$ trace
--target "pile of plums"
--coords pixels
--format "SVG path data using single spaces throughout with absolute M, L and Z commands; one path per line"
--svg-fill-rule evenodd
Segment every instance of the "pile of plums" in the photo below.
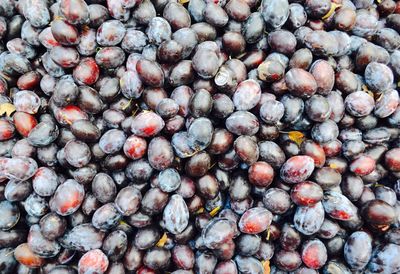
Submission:
M 318 274 L 382 274 L 400 273 L 400 98 L 400 1 L 385 0 L 0 0 L 0 274 Z

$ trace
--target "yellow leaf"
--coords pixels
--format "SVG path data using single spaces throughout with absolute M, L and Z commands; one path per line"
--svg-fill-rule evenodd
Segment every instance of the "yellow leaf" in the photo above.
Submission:
M 264 270 L 263 274 L 270 274 L 270 261 L 268 260 L 264 261 L 262 261 L 262 263 Z
M 125 221 L 121 220 L 120 219 L 119 224 L 123 225 L 127 225 L 127 223 Z
M 331 7 L 328 13 L 322 17 L 322 20 L 324 20 L 328 18 L 333 14 L 336 9 L 342 6 L 342 5 L 334 3 L 333 4 L 332 2 Z
M 120 86 L 124 86 L 125 85 L 125 81 L 124 78 L 120 78 Z
M 382 0 L 377 0 L 375 1 L 379 4 L 381 4 Z
M 209 167 L 209 169 L 211 169 L 218 163 L 216 162 L 212 163 Z
M 221 208 L 220 206 L 219 206 L 215 208 L 211 211 L 210 211 L 209 215 L 210 213 L 211 217 L 213 217 L 218 213 Z
M 201 208 L 194 213 L 196 214 L 200 214 L 204 212 L 204 208 L 203 207 Z
M 9 117 L 10 117 L 12 113 L 16 111 L 16 109 L 14 105 L 10 103 L 2 103 L 4 104 L 0 104 L 0 116 L 4 115 L 4 114 L 8 116 Z
M 189 2 L 189 0 L 179 0 L 179 3 L 183 5 L 184 4 Z
M 329 167 L 333 169 L 337 169 L 339 167 L 334 163 L 330 164 Z
M 245 52 L 235 57 L 237 59 L 239 59 L 243 57 L 248 53 Z M 231 60 L 231 55 L 230 58 Z
M 132 97 L 122 108 L 122 110 L 126 110 L 131 104 L 132 100 Z M 121 79 L 120 82 L 122 81 Z
M 156 246 L 159 247 L 163 247 L 165 244 L 168 238 L 166 233 L 163 234 L 163 235 L 157 243 Z
M 305 138 L 303 133 L 299 131 L 290 131 L 288 134 L 290 140 L 294 141 L 298 146 L 300 146 L 302 142 L 303 142 Z

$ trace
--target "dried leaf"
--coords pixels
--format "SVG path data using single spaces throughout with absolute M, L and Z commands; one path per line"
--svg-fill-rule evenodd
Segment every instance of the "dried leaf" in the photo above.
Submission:
M 165 244 L 168 238 L 167 234 L 165 232 L 163 235 L 157 243 L 156 246 L 159 247 L 163 247 Z
M 374 93 L 371 91 L 369 89 L 366 85 L 362 85 L 362 90 L 372 97 L 374 98 Z
M 374 96 L 375 102 L 379 102 L 383 97 L 383 93 L 381 92 L 373 94 L 376 96 Z
M 266 240 L 269 241 L 270 239 L 270 233 L 271 235 L 270 230 L 270 228 L 268 228 L 267 233 Z
M 328 18 L 333 14 L 336 9 L 342 6 L 342 5 L 334 3 L 333 4 L 332 2 L 331 7 L 328 13 L 322 17 L 322 20 L 324 20 Z
M 257 71 L 258 77 L 260 80 L 264 81 L 268 78 L 264 77 L 270 73 L 269 70 L 268 65 L 264 62 L 262 63 L 257 67 Z
M 91 29 L 90 28 L 88 25 L 84 25 L 81 27 L 83 32 L 85 32 Z
M 379 229 L 381 232 L 387 231 L 390 227 L 389 225 L 375 225 L 375 228 Z
M 135 104 L 135 107 L 132 111 L 132 117 L 135 117 L 139 110 L 140 109 L 138 104 Z
M 221 208 L 220 206 L 219 206 L 215 208 L 211 211 L 209 212 L 211 213 L 209 213 L 211 217 L 213 217 L 218 213 Z
M 189 0 L 179 0 L 179 3 L 183 5 L 184 4 L 189 2 Z
M 62 113 L 61 112 L 61 116 L 63 120 L 65 120 L 66 123 L 70 125 L 72 125 L 72 121 L 68 118 L 66 114 Z
M 290 140 L 294 141 L 299 147 L 303 141 L 304 141 L 305 137 L 303 133 L 299 131 L 290 131 L 288 134 Z
M 270 269 L 270 261 L 268 260 L 264 261 L 262 261 L 262 263 L 264 270 L 263 274 L 270 274 L 271 270 Z
M 16 109 L 14 105 L 10 103 L 2 103 L 4 104 L 0 104 L 0 116 L 4 115 L 4 114 L 8 116 L 9 117 L 10 117 L 12 113 L 16 111 Z
M 186 158 L 189 157 L 191 157 L 195 155 L 202 150 L 197 149 L 192 152 L 194 153 L 186 153 L 184 154 Z

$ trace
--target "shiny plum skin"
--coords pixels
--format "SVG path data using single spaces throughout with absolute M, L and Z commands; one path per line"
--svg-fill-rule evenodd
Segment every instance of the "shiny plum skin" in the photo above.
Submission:
M 366 265 L 371 257 L 372 249 L 371 238 L 368 234 L 364 232 L 359 231 L 353 233 L 348 239 L 344 248 L 344 255 L 347 263 L 354 269 L 363 269 Z
M 316 233 L 321 227 L 323 223 L 324 219 L 324 209 L 321 202 L 319 202 L 314 205 L 310 206 L 299 206 L 296 211 L 294 217 L 294 225 L 298 231 L 306 235 L 310 235 Z
M 327 258 L 327 251 L 325 245 L 319 240 L 312 240 L 303 244 L 302 251 L 302 259 L 306 266 L 312 269 L 318 269 L 322 267 L 326 262 Z
M 310 176 L 314 169 L 314 161 L 311 157 L 305 156 L 295 156 L 288 159 L 284 164 L 281 169 L 281 173 L 280 174 L 283 180 L 288 183 L 292 183 L 292 184 L 301 182 L 306 180 Z
M 242 232 L 252 234 L 256 234 L 263 231 L 267 229 L 271 222 L 271 219 L 272 215 L 268 210 L 261 208 L 254 208 L 249 210 L 241 217 L 241 218 L 239 222 L 239 228 Z

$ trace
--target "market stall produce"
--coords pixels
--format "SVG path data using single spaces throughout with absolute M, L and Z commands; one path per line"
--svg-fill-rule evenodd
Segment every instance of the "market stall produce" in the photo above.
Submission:
M 66 0 L 0 0 L 0 274 L 195 274 L 285 274 L 400 273 L 400 107 L 399 103 L 400 63 L 400 2 L 388 0 Z

